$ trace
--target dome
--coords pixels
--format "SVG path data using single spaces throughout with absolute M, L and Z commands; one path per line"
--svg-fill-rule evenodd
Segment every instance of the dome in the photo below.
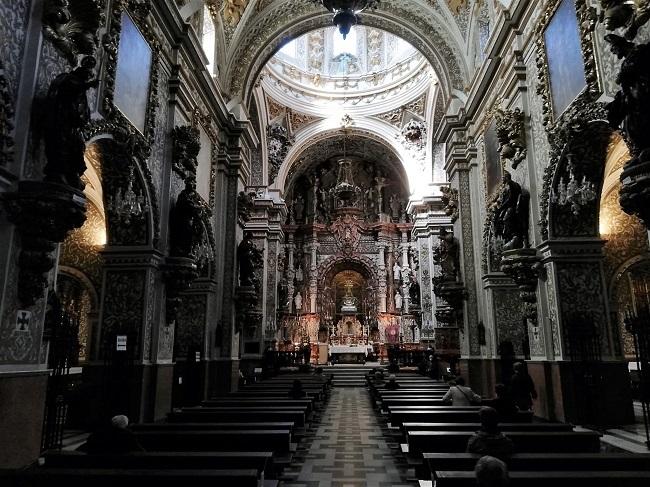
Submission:
M 364 106 L 372 104 L 386 108 L 382 101 L 389 103 L 392 99 L 398 104 L 404 101 L 401 95 L 413 98 L 414 94 L 426 91 L 435 77 L 427 60 L 408 42 L 388 32 L 363 26 L 355 26 L 345 40 L 334 27 L 313 31 L 285 44 L 266 65 L 262 79 L 265 90 L 278 98 L 310 106 L 314 109 L 330 105 L 347 106 Z

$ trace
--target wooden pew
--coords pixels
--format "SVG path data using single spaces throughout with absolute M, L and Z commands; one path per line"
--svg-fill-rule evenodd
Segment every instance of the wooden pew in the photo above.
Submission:
M 221 430 L 199 431 L 139 431 L 135 432 L 137 439 L 146 451 L 273 451 L 276 456 L 288 455 L 292 449 L 290 430 L 285 430 Z
M 650 454 L 608 453 L 519 453 L 511 456 L 507 461 L 508 467 L 511 471 L 617 471 L 623 470 L 636 471 L 650 471 Z M 424 453 L 423 457 L 431 473 L 438 471 L 473 471 L 477 461 L 482 457 L 478 454 L 466 453 Z
M 235 469 L 225 470 L 207 469 L 203 470 L 185 469 L 168 469 L 164 470 L 150 469 L 76 469 L 56 468 L 48 469 L 43 468 L 26 471 L 18 480 L 20 487 L 117 487 L 141 487 L 145 486 L 168 487 L 190 486 L 197 487 L 214 487 L 220 485 L 238 487 L 260 487 L 264 485 L 264 479 L 259 477 L 257 470 L 253 469 Z
M 210 408 L 217 407 L 247 407 L 264 406 L 267 410 L 266 406 L 281 407 L 287 407 L 292 408 L 297 406 L 306 408 L 308 414 L 313 411 L 313 402 L 309 399 L 291 399 L 287 397 L 286 399 L 258 398 L 245 399 L 237 398 L 233 399 L 227 398 L 223 398 L 207 400 L 202 403 L 202 407 Z
M 598 487 L 647 487 L 650 483 L 650 472 L 646 471 L 548 471 L 541 471 L 521 472 L 510 472 L 510 487 L 575 487 L 579 486 Z M 452 471 L 436 471 L 436 487 L 476 487 L 474 472 L 462 471 L 458 472 Z
M 199 430 L 288 430 L 293 433 L 295 426 L 294 422 L 245 422 L 231 423 L 224 422 L 220 423 L 153 423 L 133 424 L 128 427 L 134 432 L 143 431 L 176 431 Z
M 297 426 L 304 427 L 306 423 L 306 413 L 301 410 L 280 410 L 266 411 L 256 410 L 252 411 L 248 410 L 243 411 L 235 408 L 216 411 L 196 409 L 189 411 L 176 410 L 168 414 L 167 421 L 171 423 L 188 423 L 249 422 L 269 421 L 292 422 Z
M 595 432 L 545 432 L 535 431 L 531 432 L 520 431 L 516 432 L 508 432 L 507 436 L 513 441 L 515 451 L 519 453 L 576 453 L 580 452 L 587 453 L 595 453 L 600 451 L 600 435 Z M 423 453 L 434 452 L 441 453 L 464 452 L 469 438 L 473 436 L 471 432 L 437 431 L 409 431 L 407 437 L 409 457 L 422 457 Z
M 429 409 L 425 410 L 421 409 L 410 410 L 396 409 L 391 408 L 389 419 L 392 426 L 400 426 L 405 422 L 420 423 L 424 422 L 441 423 L 445 422 L 456 423 L 475 423 L 478 419 L 477 411 L 471 411 L 444 409 L 433 410 Z M 532 412 L 520 412 L 508 422 L 517 422 L 528 423 L 532 421 Z
M 260 474 L 264 473 L 266 477 L 274 478 L 273 452 L 245 452 L 241 451 L 213 452 L 136 452 L 120 455 L 89 455 L 83 452 L 62 450 L 46 452 L 43 458 L 43 468 L 83 468 L 108 469 L 112 468 L 121 469 L 194 469 L 198 470 L 211 469 L 225 470 L 230 469 L 254 469 Z
M 406 431 L 456 431 L 473 432 L 478 431 L 481 427 L 481 423 L 403 423 L 402 428 Z M 573 424 L 563 423 L 499 423 L 499 427 L 503 432 L 512 431 L 537 431 L 542 432 L 546 431 L 565 432 L 571 432 L 574 428 Z

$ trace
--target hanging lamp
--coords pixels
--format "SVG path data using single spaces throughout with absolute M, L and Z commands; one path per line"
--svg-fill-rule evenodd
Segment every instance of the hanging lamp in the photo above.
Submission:
M 327 10 L 334 14 L 333 22 L 338 28 L 345 40 L 353 26 L 360 23 L 359 13 L 369 8 L 375 8 L 379 5 L 379 0 L 313 0 L 322 4 Z

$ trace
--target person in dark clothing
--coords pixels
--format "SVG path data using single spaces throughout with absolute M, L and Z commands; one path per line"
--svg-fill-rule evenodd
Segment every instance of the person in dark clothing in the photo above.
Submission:
M 503 460 L 512 455 L 514 449 L 512 440 L 499 431 L 498 424 L 499 417 L 497 411 L 490 407 L 482 407 L 479 412 L 481 424 L 481 429 L 473 435 L 468 441 L 466 451 L 469 453 L 476 453 L 493 456 Z
M 389 381 L 386 383 L 385 388 L 387 390 L 396 390 L 401 387 L 400 386 L 396 381 L 396 376 L 392 373 L 389 377 Z
M 295 379 L 293 382 L 292 387 L 289 392 L 288 396 L 294 399 L 298 399 L 306 397 L 306 393 L 303 389 L 302 383 L 299 379 Z
M 507 487 L 509 484 L 509 476 L 508 469 L 505 463 L 498 459 L 491 456 L 483 456 L 477 463 L 474 470 L 478 487 Z
M 129 422 L 128 418 L 123 415 L 113 416 L 110 426 L 109 426 L 92 433 L 87 440 L 78 450 L 83 451 L 89 454 L 116 455 L 144 451 L 133 432 L 128 428 Z
M 523 363 L 522 362 L 518 362 L 513 365 L 514 373 L 511 380 L 510 388 L 510 392 L 515 404 L 520 411 L 528 411 L 532 409 L 533 399 L 537 399 L 537 394 L 532 379 L 528 374 Z
M 495 387 L 496 398 L 484 401 L 483 402 L 484 405 L 494 408 L 499 414 L 500 421 L 505 422 L 509 419 L 514 417 L 518 413 L 518 409 L 514 401 L 507 388 L 504 384 L 497 384 Z

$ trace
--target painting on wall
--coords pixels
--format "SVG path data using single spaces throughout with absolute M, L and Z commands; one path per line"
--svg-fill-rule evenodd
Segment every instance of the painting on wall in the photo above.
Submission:
M 141 133 L 145 132 L 153 54 L 150 46 L 130 16 L 125 11 L 122 15 L 121 30 L 114 93 L 114 104 L 121 112 Z
M 491 196 L 498 187 L 501 182 L 503 174 L 503 168 L 499 151 L 499 143 L 496 130 L 496 120 L 493 120 L 485 132 L 485 155 L 487 195 Z
M 544 32 L 544 42 L 550 82 L 550 90 L 554 117 L 559 117 L 576 98 L 587 85 L 577 16 L 573 0 L 562 0 L 559 6 Z

